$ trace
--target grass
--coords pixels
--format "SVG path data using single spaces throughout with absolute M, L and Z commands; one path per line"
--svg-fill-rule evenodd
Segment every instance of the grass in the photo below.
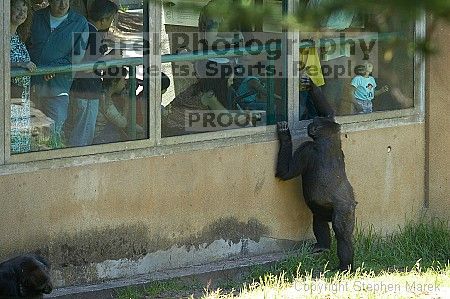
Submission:
M 359 268 L 354 273 L 338 272 L 328 278 L 330 271 L 325 270 L 319 277 L 314 277 L 312 273 L 305 275 L 300 275 L 292 282 L 282 273 L 278 275 L 268 274 L 249 284 L 245 284 L 237 296 L 218 289 L 207 293 L 202 298 L 206 299 L 227 298 L 450 298 L 450 264 L 442 267 L 429 268 L 423 271 L 418 262 L 413 269 L 409 271 L 382 272 L 377 273 Z
M 124 299 L 128 299 L 149 298 L 153 298 L 161 295 L 162 294 L 169 296 L 172 294 L 177 294 L 188 293 L 191 289 L 196 287 L 201 288 L 202 287 L 195 283 L 189 284 L 185 283 L 178 279 L 174 279 L 167 281 L 156 281 L 148 284 L 144 286 L 134 287 L 134 286 L 119 290 L 117 298 Z
M 450 298 L 450 230 L 447 222 L 434 221 L 408 225 L 394 233 L 385 235 L 372 229 L 364 230 L 357 229 L 355 233 L 355 271 L 350 273 L 330 270 L 338 266 L 335 242 L 331 250 L 318 255 L 312 255 L 310 249 L 311 243 L 306 243 L 292 256 L 269 267 L 255 266 L 250 268 L 249 276 L 239 282 L 225 282 L 220 288 L 203 290 L 203 298 L 211 299 L 216 298 L 426 298 L 437 293 L 448 291 L 442 298 Z M 149 285 L 144 289 L 130 288 L 117 292 L 117 299 L 153 298 L 158 295 L 162 298 L 175 297 L 181 293 L 199 294 L 199 285 L 174 284 L 173 280 Z M 199 298 L 198 294 L 190 297 Z

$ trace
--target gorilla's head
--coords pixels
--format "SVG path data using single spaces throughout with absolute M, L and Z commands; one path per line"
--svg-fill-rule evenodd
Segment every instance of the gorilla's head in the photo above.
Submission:
M 335 119 L 328 117 L 316 117 L 308 126 L 307 131 L 308 129 L 308 134 L 312 139 L 316 139 L 326 137 L 339 137 L 340 131 L 340 125 L 333 120 Z
M 37 259 L 33 256 L 26 256 L 21 262 L 20 266 L 21 270 L 20 281 L 22 285 L 23 289 L 24 295 L 34 295 L 43 293 L 47 294 L 51 293 L 53 288 L 50 277 L 50 266 L 47 261 L 41 261 Z

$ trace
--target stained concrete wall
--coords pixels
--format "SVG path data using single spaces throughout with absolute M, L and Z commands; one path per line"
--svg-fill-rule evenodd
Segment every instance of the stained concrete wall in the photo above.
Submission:
M 450 112 L 450 53 L 450 26 L 441 25 L 437 27 L 434 36 L 430 39 L 436 43 L 439 49 L 439 53 L 430 57 L 428 65 L 428 89 L 427 114 L 428 166 L 429 185 L 428 186 L 428 196 L 430 211 L 430 215 L 446 220 L 450 220 Z
M 68 285 L 143 273 L 154 270 L 172 268 L 238 256 L 281 250 L 291 247 L 293 242 L 311 238 L 311 216 L 299 195 L 299 180 L 281 182 L 274 178 L 276 155 L 278 148 L 277 141 L 240 145 L 124 161 L 118 161 L 0 176 L 0 191 L 2 195 L 2 215 L 0 222 L 0 258 L 20 252 L 38 250 L 50 258 L 54 266 L 54 277 L 57 285 Z M 415 124 L 343 134 L 342 138 L 349 178 L 354 187 L 358 203 L 357 210 L 358 223 L 362 226 L 374 225 L 376 229 L 393 230 L 421 213 L 424 196 L 424 124 Z

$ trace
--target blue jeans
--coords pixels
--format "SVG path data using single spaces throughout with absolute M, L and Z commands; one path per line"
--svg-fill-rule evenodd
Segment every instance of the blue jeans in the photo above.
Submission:
M 69 96 L 65 95 L 49 98 L 39 98 L 40 101 L 42 112 L 53 120 L 54 124 L 52 132 L 52 141 L 51 148 L 59 148 L 63 146 L 63 127 L 65 122 L 67 118 L 68 112 Z
M 357 111 L 355 112 L 360 113 L 371 113 L 373 112 L 373 108 L 372 101 L 370 100 L 364 100 L 356 99 L 356 101 L 358 104 Z
M 96 123 L 99 106 L 99 99 L 75 99 L 74 101 L 76 112 L 73 126 L 69 141 L 69 146 L 83 146 L 92 145 L 94 137 Z

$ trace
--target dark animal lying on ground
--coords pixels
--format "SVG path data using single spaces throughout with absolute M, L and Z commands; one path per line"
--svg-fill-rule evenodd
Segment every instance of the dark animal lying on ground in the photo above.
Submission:
M 314 248 L 316 252 L 330 248 L 331 243 L 330 230 L 328 222 L 332 221 L 332 225 L 337 241 L 337 250 L 341 271 L 353 266 L 353 252 L 352 236 L 355 220 L 355 208 L 356 204 L 352 187 L 347 178 L 345 170 L 344 155 L 341 149 L 340 132 L 340 125 L 336 123 L 330 118 L 316 118 L 308 125 L 308 135 L 314 140 L 303 143 L 292 156 L 292 144 L 290 131 L 286 122 L 281 122 L 276 125 L 280 142 L 276 177 L 286 180 L 302 175 L 303 194 L 306 202 L 313 214 L 313 231 L 317 241 Z
M 52 285 L 49 272 L 50 268 L 49 262 L 42 257 L 34 254 L 25 254 L 0 263 L 0 298 L 43 298 L 43 294 L 49 294 L 52 290 Z

